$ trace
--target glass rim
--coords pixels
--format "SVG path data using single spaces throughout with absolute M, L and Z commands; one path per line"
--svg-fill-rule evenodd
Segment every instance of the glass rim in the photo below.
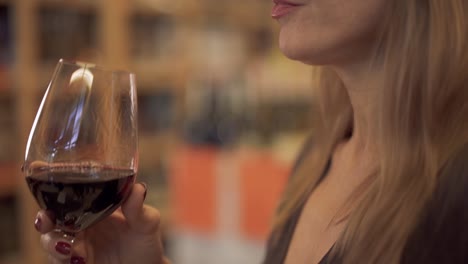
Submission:
M 96 69 L 100 71 L 106 72 L 114 74 L 127 74 L 131 76 L 135 76 L 135 73 L 130 71 L 118 69 L 110 69 L 98 64 L 90 62 L 77 60 L 71 60 L 62 58 L 58 60 L 58 64 L 73 66 L 89 69 Z

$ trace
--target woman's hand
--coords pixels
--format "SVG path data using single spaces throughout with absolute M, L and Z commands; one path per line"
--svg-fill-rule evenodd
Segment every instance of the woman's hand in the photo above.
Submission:
M 77 235 L 73 246 L 59 233 L 53 231 L 54 228 L 53 219 L 50 219 L 44 211 L 39 211 L 35 224 L 37 230 L 42 233 L 41 240 L 42 245 L 49 255 L 49 262 L 54 264 L 58 263 L 89 264 L 167 264 L 168 262 L 164 257 L 160 233 L 160 216 L 158 210 L 143 204 L 146 196 L 146 187 L 142 184 L 135 184 L 129 197 L 123 205 L 116 211 L 113 214 Z

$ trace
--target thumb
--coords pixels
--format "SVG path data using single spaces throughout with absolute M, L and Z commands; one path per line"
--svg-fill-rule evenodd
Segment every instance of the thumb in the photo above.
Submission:
M 127 200 L 122 204 L 122 212 L 126 219 L 130 228 L 135 232 L 148 234 L 149 233 L 154 233 L 158 231 L 160 222 L 160 214 L 158 210 L 150 206 L 144 205 L 144 201 L 146 197 L 147 189 L 147 185 L 143 183 L 139 183 L 134 185 L 131 193 Z

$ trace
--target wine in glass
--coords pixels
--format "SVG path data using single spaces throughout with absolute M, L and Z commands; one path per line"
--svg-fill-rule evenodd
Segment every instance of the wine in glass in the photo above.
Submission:
M 57 229 L 73 241 L 74 235 L 107 216 L 117 209 L 128 196 L 134 183 L 138 167 L 137 110 L 135 75 L 124 71 L 113 71 L 88 63 L 60 60 L 57 66 L 38 110 L 27 144 L 23 172 L 30 190 L 40 207 L 45 210 L 55 218 Z

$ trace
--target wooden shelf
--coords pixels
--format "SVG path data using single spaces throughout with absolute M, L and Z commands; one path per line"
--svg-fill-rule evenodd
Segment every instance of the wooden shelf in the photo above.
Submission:
M 272 2 L 268 1 L 251 1 L 247 4 L 243 4 L 238 1 L 218 1 L 215 5 L 206 4 L 202 13 L 206 14 L 207 13 L 216 18 L 225 24 L 233 27 L 249 29 L 250 28 L 257 28 L 260 26 L 271 23 L 271 19 L 270 12 L 265 12 L 265 10 L 271 10 L 272 6 Z M 205 2 L 210 2 L 209 0 L 205 0 Z
M 16 163 L 10 162 L 12 163 L 0 163 L 0 198 L 11 196 L 16 194 L 16 189 L 17 183 L 21 180 L 20 170 L 20 166 Z
M 81 11 L 85 12 L 92 11 L 97 11 L 98 9 L 98 5 L 99 1 L 84 1 L 72 0 L 68 1 L 60 0 L 41 0 L 36 3 L 39 7 L 56 8 L 61 8 L 72 9 L 75 11 Z
M 12 80 L 13 80 L 11 72 L 7 65 L 6 67 L 0 68 L 0 96 L 2 96 L 11 95 L 11 91 L 13 88 L 13 84 Z
M 143 61 L 137 62 L 131 67 L 137 77 L 137 83 L 139 88 L 142 88 L 138 91 L 146 92 L 143 87 L 151 87 L 155 89 L 159 87 L 178 87 L 181 85 L 180 82 L 183 81 L 184 77 L 183 75 L 185 66 L 184 63 L 178 63 L 175 61 L 161 60 L 159 61 L 152 60 L 148 61 Z
M 12 91 L 9 89 L 2 90 L 4 89 L 0 90 L 0 100 L 6 100 L 4 99 L 12 100 L 14 99 L 14 95 Z
M 156 4 L 152 4 L 151 2 L 136 1 L 131 10 L 131 15 L 148 15 L 152 16 L 169 15 L 173 10 L 171 6 L 167 7 L 162 7 Z M 155 1 L 153 2 L 157 2 L 159 1 Z
M 200 5 L 202 1 L 198 0 L 181 0 L 177 1 L 169 0 L 136 0 L 132 11 L 135 13 L 153 14 L 155 15 L 164 14 L 168 14 L 172 16 L 179 17 L 185 17 L 189 16 L 193 17 L 196 14 L 196 16 L 201 16 L 201 13 L 196 13 L 199 10 Z
M 205 0 L 182 0 L 178 1 L 168 0 L 137 0 L 133 12 L 136 13 L 155 15 L 167 14 L 178 18 L 187 23 L 204 23 L 206 20 L 216 18 L 220 23 L 230 25 L 234 27 L 251 28 L 257 28 L 265 25 L 265 21 L 271 21 L 270 12 L 263 12 L 272 8 L 272 2 L 268 1 L 249 1 L 248 6 L 237 1 L 229 1 L 225 0 L 221 1 Z

